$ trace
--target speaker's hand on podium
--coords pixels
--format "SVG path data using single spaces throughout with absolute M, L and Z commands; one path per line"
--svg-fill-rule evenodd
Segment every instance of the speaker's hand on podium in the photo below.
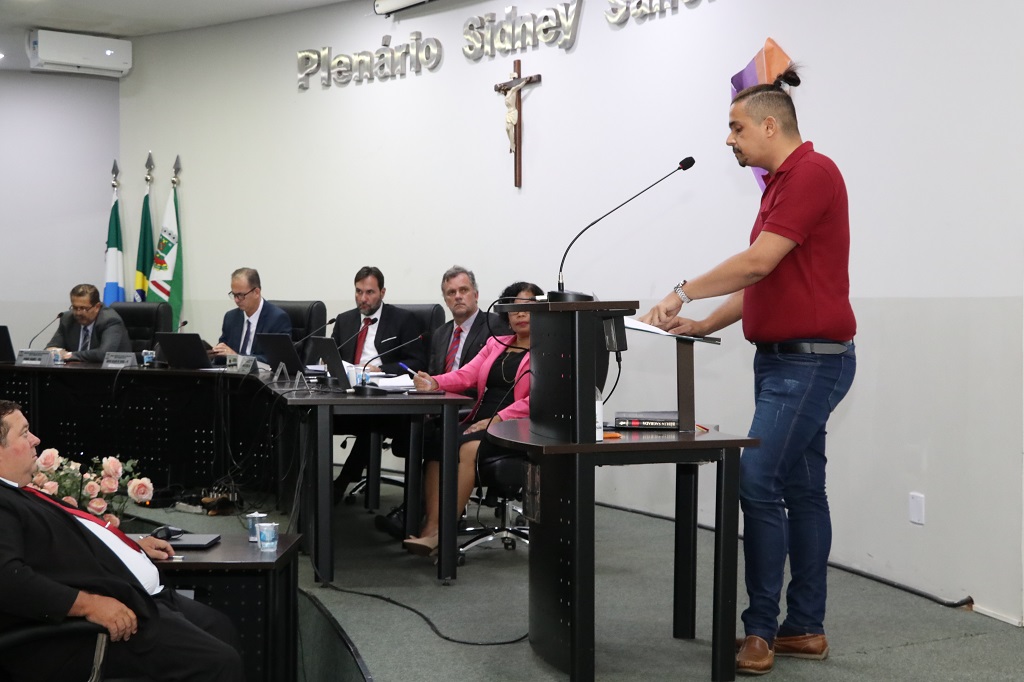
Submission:
M 667 331 L 671 330 L 670 325 L 674 324 L 677 313 L 681 310 L 682 304 L 681 300 L 673 291 L 668 294 L 647 313 L 639 318 L 640 321 Z

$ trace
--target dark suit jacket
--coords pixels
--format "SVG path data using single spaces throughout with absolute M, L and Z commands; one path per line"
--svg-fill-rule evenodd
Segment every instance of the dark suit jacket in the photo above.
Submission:
M 510 327 L 496 314 L 480 310 L 470 330 L 463 330 L 464 340 L 460 366 L 464 366 L 470 362 L 485 345 L 490 336 L 503 336 L 513 333 Z M 434 331 L 431 340 L 431 352 L 427 373 L 433 376 L 444 373 L 444 364 L 455 326 L 453 320 L 450 320 Z M 476 397 L 476 392 L 474 388 L 467 394 L 471 397 Z
M 375 340 L 377 353 L 383 354 L 380 365 L 384 372 L 395 374 L 405 373 L 398 363 L 402 362 L 414 370 L 422 370 L 426 368 L 426 348 L 423 342 L 413 342 L 397 350 L 393 350 L 402 344 L 410 341 L 420 335 L 421 331 L 414 315 L 398 307 L 384 303 L 379 310 Z M 361 316 L 358 309 L 352 309 L 337 316 L 332 337 L 339 346 L 339 350 L 343 360 L 354 364 L 356 340 L 361 324 Z
M 12 629 L 32 621 L 55 623 L 62 621 L 81 590 L 116 598 L 134 611 L 141 621 L 158 616 L 155 602 L 115 554 L 70 514 L 47 502 L 32 498 L 31 494 L 0 481 L 0 583 L 0 630 Z M 26 655 L 39 655 L 30 651 Z
M 78 351 L 82 326 L 77 322 L 72 314 L 68 313 L 63 316 L 56 331 L 47 346 L 61 348 L 72 352 L 72 358 L 84 362 L 101 363 L 107 351 L 130 352 L 132 348 L 127 329 L 119 315 L 110 308 L 103 306 L 94 322 L 90 342 L 90 349 L 86 351 Z
M 263 306 L 256 329 L 252 332 L 254 336 L 261 333 L 276 333 L 291 334 L 292 330 L 291 319 L 285 311 L 263 298 Z M 245 314 L 241 309 L 236 307 L 225 314 L 222 326 L 222 333 L 218 341 L 226 344 L 237 353 L 240 345 L 245 323 Z M 256 356 L 259 361 L 265 362 L 259 343 L 254 339 L 252 346 L 252 354 Z

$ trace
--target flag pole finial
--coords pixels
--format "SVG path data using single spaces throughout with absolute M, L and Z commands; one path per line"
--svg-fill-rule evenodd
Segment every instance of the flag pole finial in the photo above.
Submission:
M 173 187 L 177 187 L 180 181 L 178 177 L 181 170 L 180 154 L 178 155 L 173 166 L 173 175 L 171 181 Z
M 112 171 L 112 186 L 115 190 L 119 185 L 118 179 L 119 174 L 119 170 L 116 159 L 115 159 L 113 163 Z
M 146 166 L 147 172 L 145 176 L 145 182 L 149 185 L 153 180 L 152 176 L 152 172 L 155 167 L 153 160 L 152 152 L 150 151 L 146 162 Z

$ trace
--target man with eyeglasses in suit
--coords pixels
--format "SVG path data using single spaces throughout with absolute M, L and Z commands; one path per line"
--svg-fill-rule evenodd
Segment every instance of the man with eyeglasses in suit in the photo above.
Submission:
M 258 271 L 252 268 L 243 267 L 233 271 L 231 279 L 231 291 L 227 294 L 234 301 L 237 308 L 226 313 L 223 320 L 222 331 L 218 344 L 211 349 L 211 356 L 224 357 L 230 355 L 255 355 L 259 361 L 266 361 L 260 353 L 260 346 L 256 339 L 256 334 L 269 333 L 291 334 L 292 330 L 291 319 L 285 311 L 262 298 L 260 277 Z
M 47 345 L 47 349 L 59 351 L 63 360 L 95 363 L 102 362 L 107 351 L 130 352 L 132 348 L 126 326 L 120 316 L 101 302 L 98 289 L 93 284 L 79 284 L 70 291 L 70 315 L 64 314 L 55 333 Z

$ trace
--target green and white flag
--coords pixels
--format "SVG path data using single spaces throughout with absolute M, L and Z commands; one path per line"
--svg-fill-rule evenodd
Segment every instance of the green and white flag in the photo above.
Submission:
M 137 252 L 137 258 L 134 282 L 134 302 L 145 302 L 147 298 L 150 272 L 154 261 L 153 233 L 151 211 L 149 201 L 149 187 L 143 199 L 139 241 Z
M 125 301 L 125 286 L 123 252 L 117 192 L 116 187 L 113 191 L 112 204 L 108 224 L 108 231 L 105 256 L 105 283 L 102 300 L 106 304 Z
M 176 188 L 172 187 L 163 219 L 150 274 L 148 300 L 153 301 L 167 301 L 171 306 L 173 311 L 172 320 L 173 328 L 177 329 L 181 312 L 183 297 L 182 253 L 181 248 Z

